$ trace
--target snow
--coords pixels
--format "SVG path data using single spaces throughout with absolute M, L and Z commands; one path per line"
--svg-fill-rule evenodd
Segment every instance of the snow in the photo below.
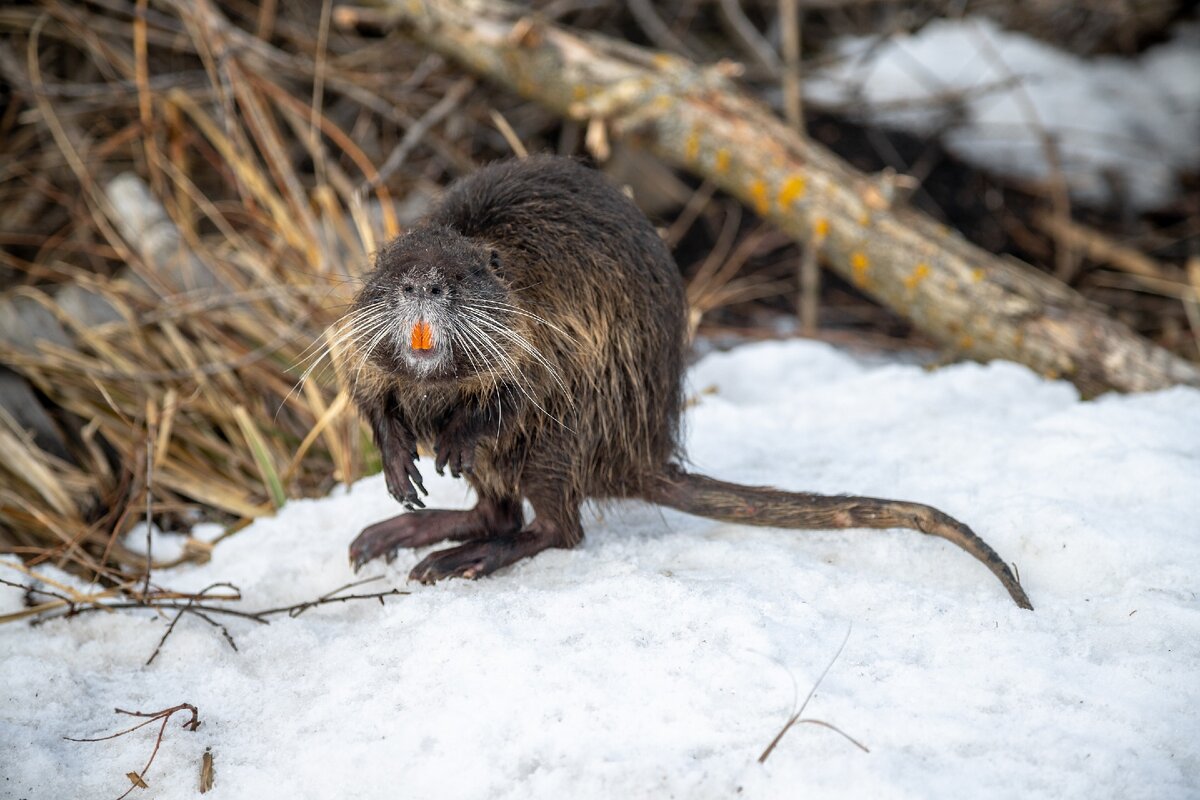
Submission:
M 151 667 L 143 666 L 166 626 L 150 613 L 97 613 L 31 628 L 21 622 L 0 626 L 0 798 L 116 798 L 150 754 L 153 730 L 106 742 L 79 744 L 60 738 L 104 735 L 128 726 L 113 707 L 151 711 L 190 701 L 204 724 L 193 734 L 173 720 L 140 797 L 193 799 L 205 746 L 216 756 L 215 798 L 705 798 L 880 797 L 1184 798 L 1200 794 L 1200 528 L 1195 519 L 1200 472 L 1200 391 L 1183 389 L 1081 402 L 1073 388 L 1005 362 L 934 370 L 858 358 L 819 343 L 792 341 L 743 347 L 703 358 L 689 377 L 696 391 L 715 385 L 688 414 L 689 442 L 695 468 L 722 478 L 802 489 L 882 495 L 929 502 L 967 521 L 1019 569 L 1037 611 L 1017 610 L 991 573 L 949 544 L 910 532 L 790 532 L 720 524 L 631 502 L 589 512 L 581 549 L 546 553 L 486 580 L 408 587 L 404 576 L 423 552 L 363 569 L 384 579 L 357 590 L 408 589 L 408 596 L 319 607 L 265 626 L 228 619 L 238 652 L 200 620 L 185 617 Z M 313 599 L 352 580 L 345 549 L 360 527 L 399 511 L 376 476 L 319 501 L 297 502 L 216 545 L 211 562 L 156 576 L 165 586 L 195 590 L 222 579 L 241 586 L 250 610 Z M 764 765 L 756 760 L 832 657 L 849 629 L 849 641 L 806 711 L 868 745 L 867 755 L 827 728 L 793 727 Z M 460 482 L 436 477 L 423 461 L 434 505 L 463 507 L 471 502 Z M 0 614 L 21 608 L 21 592 L 0 586 Z
M 1065 180 L 1075 198 L 1091 204 L 1121 204 L 1135 211 L 1164 206 L 1175 197 L 1179 172 L 1200 167 L 1200 25 L 1178 25 L 1173 38 L 1132 59 L 1109 56 L 1083 59 L 1020 33 L 1006 31 L 984 18 L 933 21 L 911 36 L 844 37 L 832 45 L 840 60 L 814 74 L 805 85 L 806 96 L 817 105 L 850 107 L 877 124 L 925 135 L 943 131 L 948 150 L 977 165 L 1024 179 L 1051 179 L 1055 174 L 1045 146 L 1048 139 L 1058 151 Z

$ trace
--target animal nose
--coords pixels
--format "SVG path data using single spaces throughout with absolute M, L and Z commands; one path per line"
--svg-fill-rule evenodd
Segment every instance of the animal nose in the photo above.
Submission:
M 413 294 L 419 290 L 421 294 L 425 294 L 434 297 L 442 295 L 445 291 L 445 287 L 441 284 L 436 283 L 432 283 L 418 287 L 411 284 L 404 284 L 402 289 L 405 294 Z

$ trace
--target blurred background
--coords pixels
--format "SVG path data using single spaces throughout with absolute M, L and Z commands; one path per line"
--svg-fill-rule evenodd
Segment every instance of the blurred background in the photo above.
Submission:
M 345 311 L 374 249 L 418 218 L 445 184 L 487 162 L 525 150 L 586 157 L 623 185 L 660 228 L 688 282 L 701 348 L 724 347 L 750 339 L 802 335 L 874 351 L 904 352 L 935 362 L 956 357 L 830 270 L 801 281 L 805 248 L 703 177 L 670 167 L 642 149 L 590 139 L 587 126 L 489 83 L 386 24 L 338 25 L 331 2 L 172 0 L 49 0 L 4 4 L 0 23 L 0 551 L 63 566 L 126 588 L 147 570 L 140 524 L 179 534 L 182 545 L 156 562 L 205 559 L 214 541 L 187 537 L 199 521 L 216 522 L 226 536 L 295 497 L 319 495 L 378 469 L 377 456 L 348 399 L 335 336 L 326 333 Z M 1157 344 L 1190 361 L 1200 358 L 1200 25 L 1195 4 L 1172 1 L 893 2 L 889 0 L 555 0 L 526 7 L 537 21 L 580 29 L 704 64 L 739 63 L 738 86 L 859 170 L 900 175 L 906 201 L 992 253 L 1011 256 L 1053 276 Z

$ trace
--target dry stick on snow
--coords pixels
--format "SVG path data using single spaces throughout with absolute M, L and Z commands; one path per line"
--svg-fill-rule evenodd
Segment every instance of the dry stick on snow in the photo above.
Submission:
M 162 720 L 153 750 L 146 764 L 140 772 L 130 772 L 126 774 L 132 785 L 116 800 L 121 800 L 136 788 L 149 788 L 144 778 L 159 750 L 168 721 L 174 713 L 186 710 L 191 712 L 190 718 L 183 723 L 183 727 L 194 732 L 201 724 L 196 706 L 186 703 L 182 703 L 176 706 L 155 712 L 139 712 L 114 709 L 116 713 L 147 718 L 144 722 L 108 736 L 92 738 L 76 738 L 64 736 L 64 739 L 75 742 L 98 742 L 112 739 L 129 734 L 157 720 Z
M 269 625 L 267 617 L 286 613 L 293 619 L 313 607 L 358 600 L 377 600 L 382 606 L 386 597 L 410 595 L 410 591 L 397 589 L 365 594 L 340 595 L 340 592 L 352 587 L 383 578 L 383 575 L 370 578 L 346 584 L 316 599 L 257 611 L 244 611 L 223 607 L 199 605 L 195 596 L 188 599 L 192 606 L 189 610 L 177 604 L 148 604 L 126 603 L 103 604 L 99 607 L 112 609 L 125 608 L 137 608 L 149 605 L 167 609 L 186 610 L 194 613 L 198 610 L 210 614 L 224 614 L 231 615 Z M 79 609 L 78 613 L 96 609 L 95 605 L 87 608 Z
M 1020 262 L 995 256 L 893 198 L 891 184 L 857 172 L 827 150 L 801 136 L 729 80 L 738 68 L 725 62 L 707 67 L 598 35 L 572 31 L 525 16 L 527 11 L 505 3 L 476 0 L 379 0 L 386 12 L 340 6 L 333 17 L 340 26 L 390 19 L 431 48 L 569 118 L 603 126 L 610 136 L 642 142 L 664 159 L 707 178 L 800 241 L 822 240 L 821 253 L 831 268 L 941 342 L 972 358 L 1016 360 L 1047 376 L 1068 378 L 1089 396 L 1108 390 L 1145 391 L 1181 383 L 1200 386 L 1200 368 L 1147 341 L 1058 281 Z
M 323 595 L 316 600 L 255 612 L 259 618 L 281 613 L 287 613 L 290 618 L 296 618 L 310 608 L 318 606 L 355 600 L 376 599 L 383 606 L 385 597 L 411 594 L 411 592 L 394 589 L 384 592 L 365 594 L 341 595 L 340 593 L 348 589 L 379 580 L 385 577 L 381 575 L 354 581 L 339 587 Z
M 199 787 L 200 794 L 206 793 L 213 788 L 215 772 L 214 765 L 214 757 L 211 751 L 211 747 L 207 747 L 202 757 Z
M 50 583 L 64 592 L 46 590 L 33 583 L 27 585 L 0 579 L 0 583 L 25 591 L 29 599 L 36 593 L 53 599 L 35 604 L 21 612 L 0 616 L 0 623 L 33 617 L 32 624 L 37 625 L 53 619 L 69 618 L 100 610 L 111 612 L 118 610 L 150 608 L 160 612 L 175 611 L 174 615 L 146 663 L 148 667 L 159 654 L 184 614 L 190 614 L 218 629 L 233 650 L 239 650 L 229 630 L 212 617 L 221 615 L 232 616 L 267 625 L 268 617 L 285 613 L 294 618 L 313 607 L 359 600 L 377 600 L 382 606 L 386 597 L 409 595 L 409 591 L 397 589 L 365 594 L 341 594 L 346 590 L 380 579 L 384 576 L 375 576 L 343 585 L 315 599 L 290 605 L 254 611 L 248 611 L 211 604 L 215 602 L 237 602 L 242 600 L 241 590 L 234 584 L 226 582 L 213 583 L 196 593 L 183 593 L 158 590 L 148 594 L 135 595 L 133 599 L 121 599 L 110 590 L 98 594 L 69 596 L 70 587 L 62 584 Z M 21 571 L 36 581 L 50 581 L 20 566 Z M 232 594 L 210 594 L 214 589 L 230 589 Z
M 227 642 L 233 650 L 237 652 L 237 646 L 228 629 L 216 622 L 203 612 L 195 608 L 196 599 L 203 598 L 211 590 L 217 588 L 230 588 L 240 597 L 241 593 L 240 589 L 233 584 L 226 582 L 212 583 L 200 591 L 196 597 L 189 598 L 186 604 L 180 608 L 172 619 L 157 645 L 144 665 L 149 666 L 159 654 L 166 641 L 174 630 L 176 625 L 185 613 L 192 613 L 220 630 Z
M 801 716 L 817 690 L 832 667 L 839 658 L 847 643 L 851 632 L 849 627 L 841 644 L 831 660 L 814 683 L 805 699 L 789 718 L 783 727 L 766 748 L 758 759 L 758 763 L 764 763 L 782 739 L 795 724 L 812 724 L 828 728 L 841 735 L 857 747 L 865 752 L 870 752 L 867 747 L 832 724 L 816 719 L 802 719 Z

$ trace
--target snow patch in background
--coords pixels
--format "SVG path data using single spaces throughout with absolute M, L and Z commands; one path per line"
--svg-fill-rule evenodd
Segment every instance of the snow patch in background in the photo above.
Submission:
M 716 523 L 631 502 L 590 511 L 581 549 L 545 553 L 486 580 L 408 587 L 404 575 L 427 550 L 363 569 L 386 578 L 358 590 L 409 589 L 409 596 L 319 608 L 263 626 L 226 619 L 240 652 L 200 620 L 185 617 L 152 667 L 143 667 L 167 621 L 146 613 L 93 614 L 40 626 L 0 625 L 0 798 L 116 797 L 150 754 L 152 728 L 113 741 L 83 744 L 60 738 L 106 735 L 129 725 L 111 709 L 158 710 L 186 701 L 198 705 L 203 726 L 190 734 L 173 721 L 147 779 L 155 800 L 194 799 L 204 748 L 216 757 L 215 798 L 694 798 L 895 797 L 1195 798 L 1200 772 L 1200 523 L 1200 390 L 1181 389 L 1081 403 L 1073 388 L 1008 363 L 958 365 L 936 371 L 857 359 L 817 342 L 752 345 L 703 359 L 689 375 L 692 388 L 719 387 L 690 411 L 687 426 L 694 468 L 723 478 L 800 489 L 890 496 L 932 503 L 965 520 L 1018 568 L 1037 611 L 1019 611 L 987 570 L 950 544 L 912 532 L 789 532 Z M 298 501 L 216 546 L 211 562 L 156 576 L 169 587 L 195 591 L 219 579 L 237 583 L 251 610 L 311 600 L 352 580 L 345 549 L 359 528 L 399 511 L 378 475 L 319 501 Z M 829 730 L 798 725 L 762 766 L 755 762 L 853 626 L 848 645 L 805 713 L 839 726 L 872 749 L 866 755 Z M 423 459 L 431 506 L 467 507 L 472 500 L 460 481 L 437 477 Z M 21 592 L 0 586 L 0 613 L 20 609 Z
M 979 166 L 1024 179 L 1052 179 L 1045 138 L 1056 143 L 1064 175 L 1074 197 L 1091 204 L 1124 206 L 1135 212 L 1166 206 L 1176 196 L 1179 172 L 1200 168 L 1200 25 L 1179 25 L 1173 38 L 1133 59 L 1108 56 L 1084 59 L 1017 32 L 1005 31 L 986 18 L 934 21 L 910 36 L 841 38 L 832 48 L 842 60 L 809 76 L 805 85 L 806 98 L 821 106 L 851 108 L 873 123 L 926 136 L 940 132 L 949 151 Z

